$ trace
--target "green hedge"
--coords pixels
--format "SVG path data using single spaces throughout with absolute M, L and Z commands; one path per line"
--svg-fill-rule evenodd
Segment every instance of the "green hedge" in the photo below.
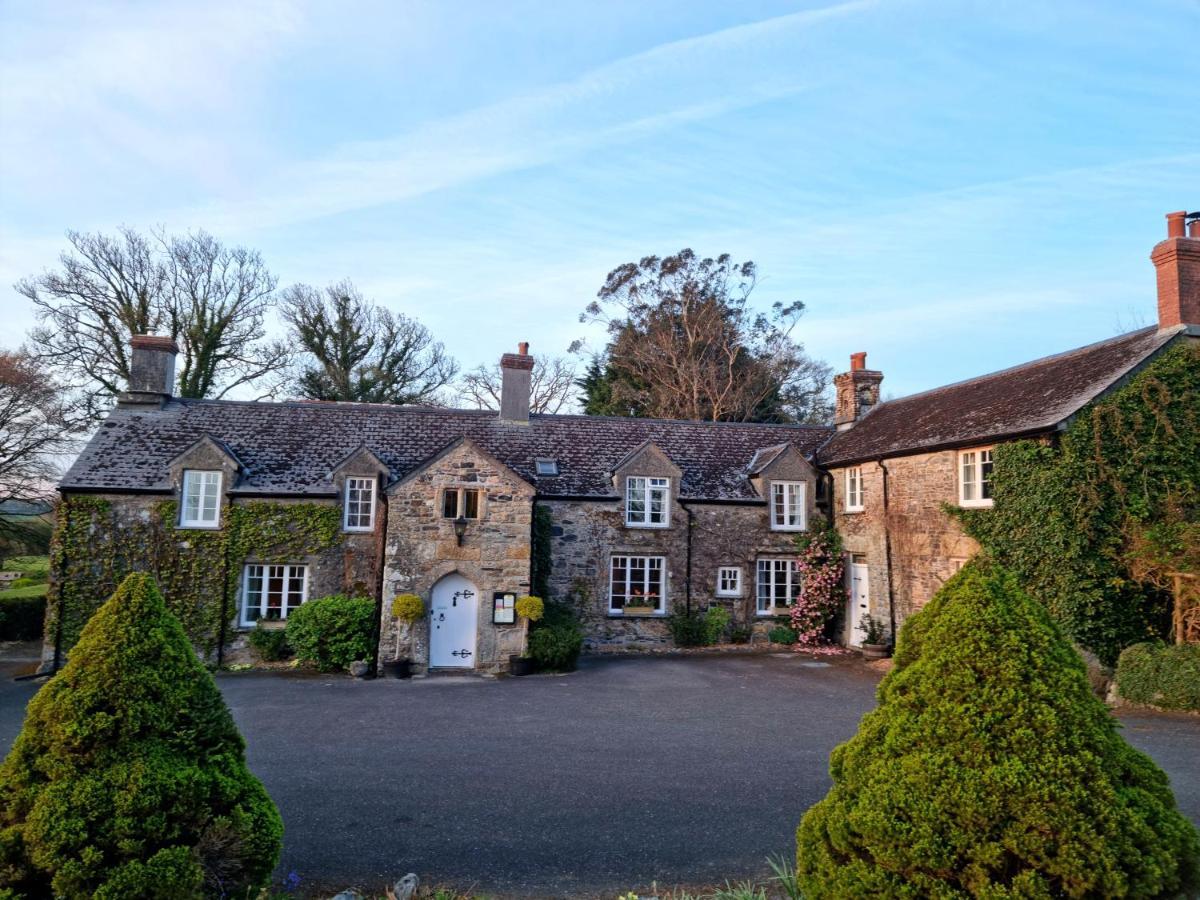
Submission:
M 42 638 L 46 609 L 45 586 L 40 595 L 28 596 L 0 596 L 0 641 L 32 641 Z M 30 590 L 26 588 L 17 590 L 22 592 Z
M 532 626 L 528 639 L 529 655 L 537 662 L 539 669 L 554 671 L 572 671 L 575 667 L 582 648 L 583 636 L 574 614 L 570 608 L 560 603 L 549 602 L 545 604 L 545 612 L 543 618 Z
M 139 898 L 257 897 L 278 861 L 283 825 L 273 802 L 246 765 L 242 739 L 214 681 L 199 660 L 177 619 L 168 610 L 151 577 L 132 574 L 89 620 L 65 667 L 31 699 L 22 730 L 0 768 L 0 897 Z
M 1157 642 L 1147 642 L 1131 646 L 1121 653 L 1116 672 L 1116 682 L 1121 697 L 1129 701 L 1167 709 L 1200 711 L 1200 644 L 1167 645 Z
M 352 661 L 371 659 L 371 637 L 376 603 L 369 598 L 333 595 L 305 603 L 289 614 L 286 630 L 288 643 L 299 660 L 315 664 L 320 671 L 347 670 Z

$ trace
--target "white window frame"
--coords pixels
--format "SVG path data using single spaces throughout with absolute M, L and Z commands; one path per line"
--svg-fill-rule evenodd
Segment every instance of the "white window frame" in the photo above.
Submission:
M 781 611 L 789 608 L 793 605 L 800 586 L 800 573 L 796 570 L 796 557 L 776 557 L 760 557 L 756 562 L 756 584 L 755 599 L 756 615 L 761 616 L 777 615 Z M 784 606 L 775 604 L 776 588 L 782 583 L 787 600 Z M 768 576 L 765 583 L 768 589 L 766 593 L 772 604 L 764 608 L 764 565 Z M 781 583 L 780 575 L 784 576 Z
M 624 522 L 627 527 L 646 528 L 667 528 L 670 524 L 670 479 L 663 477 L 641 476 L 628 476 L 626 481 Z M 652 521 L 653 505 L 657 498 L 660 506 L 661 521 Z M 640 515 L 633 510 L 634 501 L 640 502 L 641 506 Z
M 993 460 L 993 446 L 960 451 L 957 455 L 957 476 L 959 505 L 963 507 L 985 508 L 993 506 L 993 497 L 983 496 L 984 492 L 990 494 L 992 482 L 991 475 Z
M 773 481 L 770 486 L 769 511 L 771 531 L 801 532 L 807 530 L 807 497 L 808 483 L 804 481 Z M 782 494 L 785 512 L 793 506 L 793 496 L 798 495 L 798 523 L 792 523 L 782 520 L 779 516 L 778 499 Z
M 618 560 L 624 560 L 625 578 L 623 595 L 628 598 L 635 587 L 632 576 L 633 571 L 632 560 L 642 560 L 645 564 L 643 570 L 645 574 L 641 581 L 642 590 L 648 590 L 650 585 L 650 572 L 656 568 L 660 572 L 659 581 L 660 594 L 655 616 L 667 616 L 668 586 L 668 575 L 665 556 L 617 553 L 610 556 L 609 567 L 608 614 L 613 615 L 623 615 L 624 607 L 615 607 L 614 600 L 616 589 L 614 569 Z
M 223 473 L 219 470 L 183 470 L 180 503 L 180 527 L 189 528 L 220 529 L 221 501 L 223 482 Z M 196 498 L 196 516 L 191 515 L 189 508 L 192 497 Z M 205 514 L 211 510 L 211 518 Z M 206 501 L 212 499 L 211 507 Z
M 743 571 L 741 566 L 718 566 L 715 596 L 720 597 L 741 597 L 743 593 Z
M 864 508 L 864 492 L 861 466 L 846 468 L 844 485 L 845 489 L 845 504 L 844 508 L 846 512 L 862 512 Z
M 345 480 L 345 486 L 343 496 L 343 530 L 347 532 L 369 532 L 374 530 L 376 499 L 376 477 L 348 476 Z M 352 517 L 360 519 L 363 514 L 362 504 L 366 504 L 366 524 L 351 524 Z M 364 487 L 368 490 L 365 500 L 361 497 L 352 497 L 352 492 L 356 490 L 361 491 Z
M 308 600 L 309 588 L 309 569 L 308 565 L 261 563 L 248 563 L 243 568 L 242 589 L 240 601 L 239 623 L 242 628 L 254 628 L 258 621 L 286 621 L 290 605 L 294 610 Z M 283 569 L 282 575 L 284 588 L 279 619 L 266 619 L 268 594 L 265 581 L 271 576 L 271 569 Z M 259 570 L 260 587 L 258 593 L 258 604 L 259 616 L 253 619 L 249 617 L 250 605 L 250 583 L 252 576 L 252 570 Z M 292 605 L 288 603 L 292 593 L 290 586 L 297 569 L 301 573 L 302 583 L 299 602 Z

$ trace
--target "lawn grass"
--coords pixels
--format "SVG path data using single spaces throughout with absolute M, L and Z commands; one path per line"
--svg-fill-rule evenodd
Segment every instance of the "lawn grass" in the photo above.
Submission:
M 48 584 L 44 583 L 29 585 L 0 591 L 0 600 L 29 598 L 45 596 L 48 590 Z

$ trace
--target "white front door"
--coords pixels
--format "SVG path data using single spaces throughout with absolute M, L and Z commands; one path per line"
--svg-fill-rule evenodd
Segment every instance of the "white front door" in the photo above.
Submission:
M 852 562 L 849 567 L 849 587 L 847 605 L 848 644 L 852 647 L 861 647 L 866 636 L 861 624 L 862 618 L 869 613 L 869 590 L 868 567 L 865 563 Z
M 474 585 L 461 575 L 451 574 L 439 581 L 432 590 L 430 633 L 430 666 L 437 668 L 472 668 L 475 664 L 477 611 L 479 601 L 478 592 Z

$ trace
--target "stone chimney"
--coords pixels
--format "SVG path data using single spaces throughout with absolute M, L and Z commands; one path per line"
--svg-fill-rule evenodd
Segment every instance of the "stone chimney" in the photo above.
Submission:
M 160 404 L 171 396 L 175 378 L 175 363 L 178 349 L 173 339 L 165 336 L 151 335 L 134 335 L 131 340 L 130 376 L 127 390 L 119 399 L 120 405 Z
M 1160 330 L 1172 328 L 1181 324 L 1200 325 L 1200 212 L 1189 213 L 1179 211 L 1167 214 L 1167 238 L 1154 247 L 1150 257 L 1156 268 L 1157 284 L 1158 326 Z
M 879 403 L 880 393 L 880 385 L 883 379 L 883 372 L 866 369 L 866 352 L 851 353 L 850 371 L 836 375 L 833 379 L 836 391 L 835 424 L 838 430 L 848 429 L 871 408 Z
M 531 372 L 534 365 L 534 358 L 528 353 L 529 343 L 520 342 L 517 354 L 505 353 L 501 359 L 502 380 L 500 404 L 500 417 L 503 422 L 522 425 L 529 425 L 531 382 Z

